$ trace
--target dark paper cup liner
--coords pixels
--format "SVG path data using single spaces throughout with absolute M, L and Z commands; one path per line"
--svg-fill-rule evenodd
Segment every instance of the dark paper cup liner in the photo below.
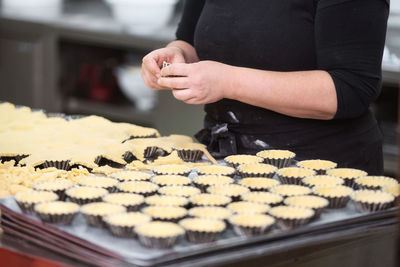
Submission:
M 104 187 L 104 189 L 106 189 L 109 193 L 113 193 L 117 191 L 117 187 L 116 186 L 112 186 L 110 187 Z
M 168 218 L 152 217 L 153 221 L 154 220 L 165 222 L 167 222 L 178 223 L 178 222 L 186 217 L 186 215 L 182 216 L 173 218 Z
M 362 212 L 372 212 L 384 210 L 392 207 L 394 203 L 395 202 L 376 203 L 370 203 L 364 202 L 354 201 L 357 211 Z
M 110 224 L 106 223 L 106 225 L 109 230 L 114 236 L 121 237 L 130 238 L 134 238 L 137 236 L 135 230 L 134 231 L 135 227 L 133 226 L 123 226 Z
M 152 237 L 141 235 L 139 233 L 138 237 L 141 244 L 146 247 L 156 249 L 165 249 L 173 247 L 176 242 L 181 235 L 168 237 L 162 238 Z
M 13 160 L 15 161 L 15 167 L 19 162 L 19 161 L 26 157 L 30 156 L 28 155 L 18 155 L 14 156 L 1 156 L 0 158 L 0 162 L 4 163 L 5 162 Z
M 146 205 L 143 203 L 141 203 L 137 205 L 128 205 L 123 207 L 126 207 L 128 213 L 129 212 L 138 211 L 144 207 Z
M 278 175 L 278 177 L 282 184 L 290 184 L 299 185 L 303 185 L 302 181 L 303 180 L 301 179 L 305 177 L 293 177 L 288 176 Z
M 127 163 L 131 163 L 133 161 L 138 159 L 133 155 L 133 153 L 128 151 L 123 154 L 123 158 Z
M 232 172 L 234 173 L 224 174 L 223 175 L 223 176 L 227 176 L 231 178 L 233 178 L 235 176 L 236 172 Z M 197 171 L 197 173 L 199 176 L 202 175 L 212 175 L 212 174 L 205 172 Z
M 309 223 L 312 218 L 313 217 L 309 217 L 309 218 L 296 219 L 292 219 L 276 218 L 276 224 L 280 229 L 285 231 L 294 229 L 298 227 L 306 224 Z
M 72 202 L 76 203 L 80 205 L 82 205 L 95 202 L 102 202 L 102 197 L 94 198 L 77 198 L 69 196 L 68 195 L 68 199 Z
M 242 177 L 243 178 L 260 177 L 268 178 L 272 178 L 274 176 L 275 172 L 267 173 L 253 173 L 243 172 L 238 170 L 238 175 Z
M 60 201 L 65 201 L 67 197 L 65 192 L 66 192 L 67 189 L 55 190 L 54 191 L 50 190 L 43 190 L 33 189 L 39 191 L 43 191 L 52 192 L 58 195 Z
M 193 181 L 193 183 L 195 186 L 196 187 L 200 189 L 201 193 L 207 193 L 207 190 L 210 185 L 202 184 L 197 183 Z
M 25 202 L 16 201 L 16 202 L 20 208 L 23 213 L 30 214 L 34 214 L 36 213 L 34 209 L 35 203 L 31 203 Z
M 50 214 L 46 213 L 36 212 L 36 213 L 41 220 L 42 221 L 48 223 L 54 224 L 67 225 L 71 224 L 72 220 L 74 219 L 77 214 L 77 212 L 73 213 L 57 214 Z
M 355 189 L 362 190 L 362 189 L 369 190 L 380 190 L 381 188 L 381 186 L 369 186 L 361 184 L 355 182 Z
M 264 158 L 264 162 L 268 164 L 276 166 L 277 168 L 281 168 L 288 167 L 291 165 L 293 158 L 274 159 L 269 158 Z
M 177 150 L 178 155 L 183 161 L 194 162 L 201 160 L 202 157 L 204 153 L 200 150 Z
M 316 170 L 316 175 L 326 175 L 327 170 L 323 169 L 314 169 L 315 172 Z
M 67 170 L 67 172 L 70 168 L 69 161 L 46 161 L 44 162 L 38 166 L 35 166 L 41 169 L 54 167 L 55 168 L 62 170 Z
M 251 227 L 232 224 L 233 229 L 236 234 L 240 236 L 251 236 L 262 235 L 267 233 L 271 230 L 272 226 L 272 224 L 261 227 Z
M 156 175 L 179 175 L 188 177 L 191 171 L 190 170 L 186 172 L 174 172 L 166 173 L 160 172 L 153 170 L 153 173 Z M 160 186 L 164 186 L 165 185 L 159 184 Z
M 102 156 L 98 156 L 95 160 L 95 162 L 98 166 L 102 166 L 107 165 L 114 168 L 124 168 L 125 165 L 111 160 L 106 158 Z
M 356 185 L 355 184 L 355 178 L 342 178 L 344 181 L 344 185 L 349 187 L 355 189 Z
M 155 159 L 161 156 L 166 156 L 168 154 L 167 151 L 164 150 L 158 147 L 153 146 L 151 147 L 147 147 L 144 151 L 144 157 L 147 159 Z
M 350 198 L 349 196 L 341 197 L 330 197 L 322 196 L 325 198 L 329 201 L 329 204 L 327 208 L 334 209 L 340 208 L 344 208 L 347 204 L 348 203 Z
M 106 225 L 104 221 L 102 216 L 96 215 L 91 215 L 83 213 L 83 215 L 88 223 L 90 225 L 96 227 L 105 227 Z
M 186 235 L 185 233 L 186 238 L 189 242 L 196 243 L 207 243 L 215 241 L 219 236 L 220 236 L 221 232 L 206 232 L 200 231 L 186 230 Z

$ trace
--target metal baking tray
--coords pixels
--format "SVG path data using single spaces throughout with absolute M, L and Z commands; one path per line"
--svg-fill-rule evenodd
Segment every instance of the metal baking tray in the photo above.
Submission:
M 348 204 L 346 208 L 340 209 L 329 209 L 322 213 L 320 219 L 309 224 L 290 231 L 282 231 L 276 228 L 266 235 L 251 237 L 241 237 L 234 234 L 233 230 L 229 229 L 215 242 L 203 244 L 194 244 L 182 239 L 171 249 L 151 249 L 143 247 L 136 239 L 118 238 L 111 235 L 107 229 L 88 226 L 82 215 L 78 215 L 70 226 L 58 226 L 41 223 L 37 217 L 28 215 L 22 213 L 12 197 L 0 199 L 0 205 L 2 212 L 2 226 L 5 232 L 19 236 L 30 241 L 49 248 L 57 252 L 63 248 L 66 256 L 89 260 L 100 265 L 108 266 L 115 262 L 144 266 L 164 265 L 170 263 L 181 261 L 189 261 L 193 259 L 233 249 L 238 250 L 254 246 L 264 245 L 278 241 L 285 241 L 289 242 L 300 237 L 316 238 L 321 234 L 333 233 L 344 229 L 348 230 L 357 227 L 363 227 L 395 224 L 397 221 L 396 217 L 397 207 L 384 211 L 369 213 L 358 213 L 352 203 Z M 42 239 L 40 244 L 37 239 Z

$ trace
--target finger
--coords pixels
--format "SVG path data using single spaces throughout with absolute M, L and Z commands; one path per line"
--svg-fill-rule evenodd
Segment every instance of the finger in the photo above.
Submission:
M 161 77 L 174 76 L 188 76 L 189 72 L 190 64 L 180 63 L 175 63 L 173 64 L 172 64 L 167 67 L 166 67 L 161 70 Z
M 156 55 L 148 54 L 150 55 L 145 56 L 142 61 L 142 67 L 146 68 L 147 70 L 155 76 L 160 73 L 160 68 L 157 62 L 159 57 Z
M 177 100 L 184 101 L 184 102 L 194 97 L 195 97 L 192 90 L 188 89 L 175 89 L 172 91 L 173 95 Z
M 146 86 L 150 88 L 160 90 L 158 89 L 163 89 L 157 82 L 157 78 L 153 75 L 147 71 L 142 71 L 142 77 L 144 82 Z
M 189 81 L 187 77 L 160 77 L 157 82 L 159 86 L 176 89 L 185 89 L 189 87 Z

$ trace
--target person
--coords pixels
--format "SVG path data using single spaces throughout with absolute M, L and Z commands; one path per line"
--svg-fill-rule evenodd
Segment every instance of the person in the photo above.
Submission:
M 207 146 L 214 156 L 223 157 L 232 154 L 253 154 L 264 149 L 287 149 L 296 153 L 296 159 L 324 159 L 337 162 L 339 167 L 363 169 L 371 175 L 379 175 L 383 173 L 382 137 L 375 118 L 369 108 L 371 103 L 380 94 L 381 66 L 389 9 L 389 0 L 242 0 L 187 0 L 184 5 L 183 14 L 176 33 L 177 38 L 165 47 L 151 52 L 143 58 L 142 77 L 147 86 L 156 90 L 171 89 L 175 98 L 189 104 L 205 104 L 206 115 L 203 129 L 195 137 Z M 170 66 L 160 69 L 163 61 L 170 62 Z

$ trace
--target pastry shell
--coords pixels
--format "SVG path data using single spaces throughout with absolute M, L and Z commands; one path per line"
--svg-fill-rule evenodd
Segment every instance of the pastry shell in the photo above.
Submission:
M 179 237 L 183 236 L 185 232 L 183 228 L 175 223 L 157 221 L 153 221 L 148 223 L 142 224 L 136 227 L 135 230 L 138 236 L 140 242 L 143 246 L 156 249 L 162 249 L 171 248 L 177 241 Z
M 264 162 L 275 166 L 279 168 L 289 167 L 292 163 L 292 162 L 296 155 L 294 152 L 287 150 L 276 150 L 273 149 L 269 150 L 264 150 L 257 153 L 256 156 L 258 156 L 264 158 Z
M 280 181 L 284 184 L 289 184 L 302 185 L 301 179 L 306 178 L 304 177 L 316 175 L 316 173 L 314 170 L 297 167 L 287 167 L 285 168 L 280 169 L 277 171 L 277 175 Z
M 42 221 L 48 223 L 56 224 L 69 225 L 79 211 L 79 205 L 72 202 L 54 201 L 52 202 L 48 202 L 36 204 L 34 208 L 36 213 L 41 220 Z
M 251 191 L 267 191 L 274 186 L 278 185 L 281 183 L 280 182 L 276 180 L 271 178 L 257 177 L 251 177 L 247 178 L 244 178 L 239 181 L 238 184 L 248 187 Z
M 252 214 L 236 214 L 229 218 L 230 223 L 233 227 L 234 231 L 237 235 L 244 236 L 256 236 L 268 233 L 275 222 L 275 220 L 272 216 L 261 214 L 254 213 Z
M 243 164 L 238 166 L 237 169 L 238 174 L 243 178 L 250 177 L 261 177 L 272 178 L 275 174 L 278 168 L 274 166 L 269 164 L 259 163 L 254 163 L 252 164 Z
M 43 191 L 27 190 L 26 191 L 22 191 L 18 193 L 14 196 L 14 198 L 16 202 L 22 211 L 23 212 L 29 214 L 34 214 L 35 212 L 34 208 L 35 204 L 54 201 L 58 200 L 58 195 L 52 192 Z
M 326 174 L 326 171 L 337 167 L 337 163 L 327 160 L 315 159 L 313 160 L 306 160 L 300 161 L 296 163 L 296 166 L 304 168 L 311 169 L 316 171 L 318 175 L 322 175 Z
M 295 207 L 289 206 L 279 206 L 271 208 L 269 214 L 275 217 L 278 227 L 282 230 L 291 230 L 298 227 L 309 223 L 314 216 L 314 212 L 312 209 Z

